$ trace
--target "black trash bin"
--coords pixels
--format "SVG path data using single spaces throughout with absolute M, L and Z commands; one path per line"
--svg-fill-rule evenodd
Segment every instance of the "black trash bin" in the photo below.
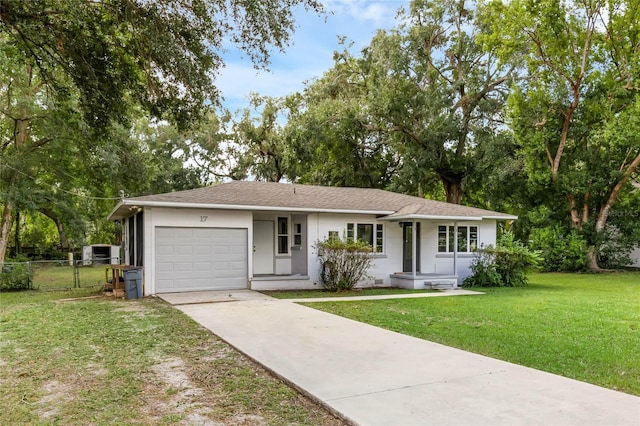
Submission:
M 130 299 L 143 298 L 142 279 L 142 268 L 131 268 L 123 271 L 125 290 L 126 298 Z

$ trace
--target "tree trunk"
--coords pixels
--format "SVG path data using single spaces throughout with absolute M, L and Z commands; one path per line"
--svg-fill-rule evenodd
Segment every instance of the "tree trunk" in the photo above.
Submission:
M 70 247 L 68 238 L 65 230 L 64 225 L 60 219 L 59 215 L 55 214 L 53 211 L 46 208 L 42 208 L 38 211 L 44 215 L 50 218 L 55 224 L 59 234 L 60 243 L 62 251 L 68 252 Z
M 612 189 L 607 200 L 600 208 L 594 229 L 596 236 L 605 230 L 610 212 L 618 198 L 619 194 L 622 189 L 628 182 L 631 177 L 640 166 L 640 155 L 639 153 L 629 165 L 620 179 Z M 593 271 L 600 271 L 601 269 L 598 264 L 597 257 L 597 251 L 595 247 L 589 253 L 589 269 Z
M 587 257 L 589 270 L 593 272 L 597 272 L 602 271 L 602 268 L 598 265 L 597 252 L 597 248 L 595 247 L 590 247 L 588 250 Z
M 442 180 L 446 196 L 446 202 L 456 204 L 461 204 L 462 196 L 462 180 L 455 178 L 442 178 Z
M 20 212 L 21 211 L 17 210 L 15 216 L 15 227 L 14 240 L 15 252 L 15 256 L 21 254 L 22 250 L 21 251 L 20 234 L 20 226 L 21 226 L 20 222 L 21 222 Z
M 0 263 L 4 262 L 6 254 L 9 239 L 9 235 L 13 222 L 13 207 L 8 196 L 5 200 L 4 207 L 2 214 L 2 217 L 0 221 Z

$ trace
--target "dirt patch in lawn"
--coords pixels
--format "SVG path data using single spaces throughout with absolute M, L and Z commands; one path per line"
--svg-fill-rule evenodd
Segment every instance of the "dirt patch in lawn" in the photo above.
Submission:
M 195 323 L 181 312 L 157 300 L 124 301 L 100 298 L 76 300 L 58 304 L 37 295 L 26 303 L 18 303 L 0 312 L 0 393 L 3 397 L 0 424 L 63 424 L 67 425 L 108 424 L 238 426 L 279 425 L 283 424 L 336 426 L 345 424 L 321 407 L 272 376 L 264 369 Z
M 37 404 L 39 407 L 40 418 L 43 420 L 47 420 L 59 414 L 59 406 L 72 399 L 71 391 L 73 390 L 72 386 L 57 380 L 52 380 L 45 383 L 42 390 L 44 394 L 38 401 Z

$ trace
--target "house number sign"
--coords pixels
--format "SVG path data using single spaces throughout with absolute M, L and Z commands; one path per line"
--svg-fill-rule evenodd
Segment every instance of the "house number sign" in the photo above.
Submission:
M 200 216 L 200 222 L 206 222 L 208 218 L 208 216 Z

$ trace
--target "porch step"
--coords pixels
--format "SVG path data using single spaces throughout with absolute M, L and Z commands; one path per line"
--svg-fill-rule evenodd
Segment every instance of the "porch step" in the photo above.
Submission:
M 431 289 L 442 290 L 455 289 L 457 285 L 457 280 L 453 279 L 440 279 L 436 280 L 430 280 L 424 281 L 425 287 Z

